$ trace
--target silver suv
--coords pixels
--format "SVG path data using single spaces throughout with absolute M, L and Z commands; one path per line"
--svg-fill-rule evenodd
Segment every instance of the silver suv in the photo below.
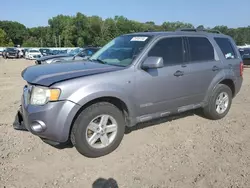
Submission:
M 89 60 L 59 64 L 35 66 L 29 67 L 22 72 L 22 77 L 28 82 L 23 91 L 21 107 L 14 125 L 15 130 L 24 128 L 51 144 L 56 144 L 71 141 L 79 152 L 88 157 L 98 157 L 108 154 L 117 148 L 124 135 L 125 127 L 131 127 L 140 122 L 144 122 L 182 112 L 199 108 L 203 109 L 205 117 L 214 120 L 223 118 L 229 111 L 233 97 L 238 93 L 242 85 L 243 63 L 239 52 L 232 38 L 218 32 L 185 29 L 172 32 L 146 32 L 129 34 L 120 36 L 111 41 L 92 56 Z

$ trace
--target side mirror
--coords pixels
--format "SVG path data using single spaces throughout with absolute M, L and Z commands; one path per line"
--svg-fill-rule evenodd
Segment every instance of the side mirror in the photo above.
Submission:
M 155 69 L 164 67 L 163 59 L 162 57 L 158 57 L 150 56 L 152 57 L 147 57 L 147 59 L 143 62 L 142 67 L 144 69 Z

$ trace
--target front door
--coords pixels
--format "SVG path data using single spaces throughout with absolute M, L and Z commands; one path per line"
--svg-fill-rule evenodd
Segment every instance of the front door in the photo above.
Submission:
M 188 104 L 185 88 L 187 84 L 186 78 L 186 74 L 189 68 L 184 65 L 184 53 L 185 55 L 183 39 L 182 37 L 172 37 L 170 38 L 163 38 L 157 41 L 149 51 L 147 55 L 149 57 L 151 56 L 162 57 L 164 62 L 164 67 L 157 69 L 142 70 L 142 69 L 137 70 L 136 77 L 136 85 L 135 89 L 136 91 L 135 96 L 138 109 L 138 112 L 140 116 L 149 114 L 153 114 L 157 112 L 171 111 Z

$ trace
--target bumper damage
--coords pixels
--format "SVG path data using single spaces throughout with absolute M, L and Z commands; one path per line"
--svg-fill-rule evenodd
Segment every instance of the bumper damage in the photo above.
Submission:
M 33 134 L 41 138 L 45 142 L 51 145 L 55 146 L 62 143 L 67 143 L 69 138 L 70 130 L 74 118 L 81 106 L 72 102 L 68 101 L 64 101 L 49 103 L 43 106 L 39 106 L 25 105 L 22 99 L 22 104 L 18 110 L 13 124 L 13 128 L 17 130 L 28 131 Z

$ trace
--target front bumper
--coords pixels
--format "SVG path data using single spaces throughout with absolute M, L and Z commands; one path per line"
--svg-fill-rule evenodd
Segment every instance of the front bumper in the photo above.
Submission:
M 5 55 L 8 57 L 18 57 L 18 54 L 14 54 L 10 53 Z
M 22 97 L 22 102 L 21 107 L 19 113 L 20 119 L 24 120 L 23 121 L 23 126 L 30 132 L 35 135 L 39 136 L 40 138 L 60 143 L 64 143 L 68 141 L 71 125 L 74 119 L 74 118 L 81 106 L 70 101 L 66 101 L 50 102 L 45 105 L 41 106 L 36 106 L 24 103 L 24 97 Z M 40 128 L 35 128 L 40 125 Z

